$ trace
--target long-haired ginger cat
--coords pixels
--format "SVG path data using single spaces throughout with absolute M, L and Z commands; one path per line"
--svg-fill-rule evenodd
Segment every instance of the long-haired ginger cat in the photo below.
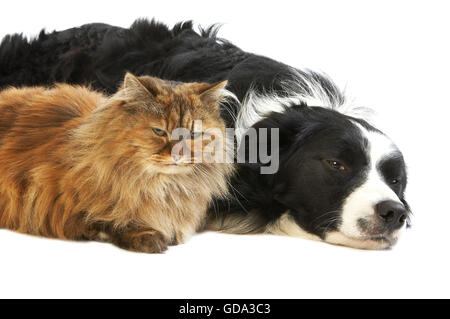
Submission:
M 0 92 L 0 227 L 30 234 L 74 240 L 100 240 L 110 242 L 122 248 L 141 252 L 156 253 L 164 251 L 168 246 L 177 244 L 201 227 L 208 206 L 213 196 L 225 196 L 227 191 L 227 177 L 232 173 L 232 164 L 218 161 L 199 161 L 190 151 L 172 151 L 181 142 L 174 139 L 171 133 L 175 128 L 182 128 L 192 133 L 187 139 L 190 144 L 203 137 L 202 132 L 194 132 L 194 121 L 201 120 L 203 129 L 214 128 L 224 134 L 225 127 L 219 113 L 219 102 L 227 93 L 224 82 L 214 85 L 203 83 L 173 83 L 149 77 L 136 77 L 127 73 L 123 85 L 114 96 L 108 97 L 87 88 L 59 84 L 49 89 L 39 87 L 18 89 L 12 88 Z M 203 148 L 207 144 L 201 140 L 200 144 Z M 226 147 L 223 141 L 220 147 Z

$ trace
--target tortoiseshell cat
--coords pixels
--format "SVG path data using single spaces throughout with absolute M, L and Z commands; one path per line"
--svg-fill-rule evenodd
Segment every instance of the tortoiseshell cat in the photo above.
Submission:
M 0 92 L 0 227 L 30 234 L 76 240 L 97 240 L 108 241 L 122 248 L 141 252 L 156 253 L 164 251 L 168 246 L 177 244 L 201 227 L 208 206 L 213 196 L 225 196 L 227 191 L 227 178 L 232 172 L 232 163 L 196 163 L 192 152 L 184 151 L 172 153 L 172 148 L 181 141 L 172 139 L 171 133 L 173 129 L 181 127 L 192 132 L 194 120 L 202 120 L 203 129 L 217 128 L 225 135 L 225 126 L 220 116 L 218 103 L 226 95 L 225 82 L 214 85 L 203 83 L 173 83 L 150 77 L 136 77 L 127 73 L 123 85 L 114 96 L 108 97 L 84 87 L 59 84 L 50 89 L 39 87 L 18 89 L 13 87 Z M 206 145 L 200 132 L 194 132 L 187 140 L 190 145 L 200 138 L 202 148 Z M 223 140 L 220 147 L 226 148 Z

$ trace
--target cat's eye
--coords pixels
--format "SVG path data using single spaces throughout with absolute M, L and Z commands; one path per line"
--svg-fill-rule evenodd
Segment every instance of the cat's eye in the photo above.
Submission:
M 331 159 L 326 159 L 322 161 L 330 168 L 337 171 L 344 172 L 348 171 L 348 168 L 341 162 L 337 160 Z
M 191 132 L 191 138 L 194 139 L 198 138 L 199 137 L 203 136 L 203 132 Z
M 156 128 L 152 128 L 152 131 L 157 135 L 163 137 L 167 136 L 167 132 L 161 129 Z

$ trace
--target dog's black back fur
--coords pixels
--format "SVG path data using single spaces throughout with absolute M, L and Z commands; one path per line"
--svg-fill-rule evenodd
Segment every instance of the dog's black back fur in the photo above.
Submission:
M 265 89 L 282 90 L 276 79 L 289 77 L 290 71 L 288 66 L 265 57 L 247 53 L 225 40 L 216 38 L 218 28 L 214 26 L 195 32 L 191 21 L 178 23 L 171 29 L 161 23 L 145 20 L 138 20 L 128 29 L 101 24 L 90 24 L 60 32 L 46 33 L 42 30 L 37 38 L 29 41 L 21 34 L 6 36 L 0 45 L 0 87 L 11 86 L 51 85 L 56 82 L 75 84 L 90 84 L 94 88 L 111 93 L 115 92 L 126 71 L 139 75 L 151 75 L 170 80 L 187 82 L 200 81 L 212 83 L 228 79 L 229 83 L 228 88 L 241 100 L 248 91 L 251 84 L 257 89 Z M 229 125 L 233 124 L 228 114 L 223 114 Z

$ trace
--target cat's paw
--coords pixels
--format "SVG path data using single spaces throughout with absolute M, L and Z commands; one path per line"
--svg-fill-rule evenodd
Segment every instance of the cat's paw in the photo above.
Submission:
M 138 242 L 135 248 L 137 252 L 154 253 L 161 253 L 167 250 L 168 248 L 168 243 L 167 241 L 161 233 L 157 232 L 153 233 L 155 234 L 143 234 L 138 236 Z
M 119 247 L 124 249 L 133 251 L 137 252 L 150 253 L 161 253 L 167 250 L 168 246 L 168 242 L 162 234 L 156 231 L 140 231 L 142 232 L 124 233 L 120 234 L 113 242 L 115 244 Z

